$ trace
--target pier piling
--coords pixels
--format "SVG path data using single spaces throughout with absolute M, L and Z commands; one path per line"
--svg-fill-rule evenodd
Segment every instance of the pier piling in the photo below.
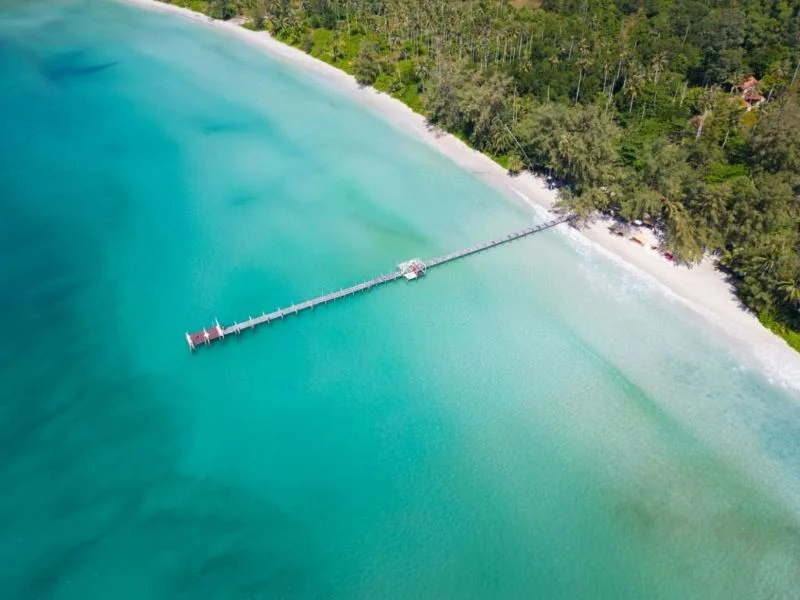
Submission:
M 557 218 L 507 235 L 484 243 L 462 249 L 424 262 L 417 259 L 400 264 L 397 271 L 369 280 L 347 288 L 342 288 L 337 292 L 328 293 L 306 301 L 297 305 L 293 303 L 289 309 L 279 309 L 269 314 L 262 312 L 261 316 L 254 318 L 250 316 L 247 321 L 239 324 L 235 320 L 232 326 L 222 327 L 217 319 L 213 326 L 193 334 L 186 332 L 185 337 L 191 351 L 200 343 L 209 344 L 232 333 L 240 334 L 242 328 L 248 327 L 253 331 L 257 325 L 268 324 L 279 317 L 283 320 L 286 315 L 297 315 L 307 309 L 313 310 L 316 305 L 325 304 L 343 297 L 354 296 L 359 292 L 368 291 L 377 286 L 391 282 L 403 277 L 407 279 L 415 279 L 430 269 L 495 247 L 533 234 L 573 220 L 571 215 Z

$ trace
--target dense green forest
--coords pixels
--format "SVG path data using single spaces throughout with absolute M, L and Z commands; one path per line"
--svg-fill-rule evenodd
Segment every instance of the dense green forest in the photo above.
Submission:
M 586 219 L 600 210 L 626 220 L 650 220 L 675 258 L 691 264 L 712 253 L 734 281 L 740 297 L 769 326 L 800 348 L 800 0 L 539 0 L 172 0 L 219 18 L 248 17 L 248 27 L 267 29 L 275 36 L 355 75 L 359 82 L 390 93 L 515 172 L 526 168 L 549 175 L 562 183 L 562 204 Z

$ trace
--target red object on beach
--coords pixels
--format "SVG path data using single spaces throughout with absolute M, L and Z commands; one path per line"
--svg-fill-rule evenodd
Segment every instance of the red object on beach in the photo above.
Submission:
M 669 261 L 673 261 L 674 259 L 674 258 L 673 254 L 669 252 L 665 252 L 664 255 L 665 258 Z

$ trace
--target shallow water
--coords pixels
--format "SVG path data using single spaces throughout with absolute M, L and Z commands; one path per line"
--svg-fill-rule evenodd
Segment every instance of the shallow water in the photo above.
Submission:
M 553 231 L 438 269 L 418 283 L 399 282 L 190 355 L 182 335 L 218 318 L 225 324 L 373 276 L 412 256 L 430 257 L 519 228 L 535 217 L 423 145 L 298 72 L 202 25 L 114 3 L 67 1 L 6 3 L 0 10 L 0 303 L 5 325 L 0 356 L 4 392 L 0 410 L 0 585 L 8 598 L 795 598 L 800 585 L 800 410 L 797 400 L 746 367 L 712 328 L 626 271 Z

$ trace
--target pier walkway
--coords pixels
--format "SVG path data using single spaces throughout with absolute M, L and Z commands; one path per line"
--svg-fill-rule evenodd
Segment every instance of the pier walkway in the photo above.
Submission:
M 572 220 L 573 216 L 563 216 L 552 220 L 511 233 L 501 238 L 497 238 L 484 243 L 466 248 L 426 261 L 415 259 L 401 264 L 397 271 L 330 293 L 297 304 L 255 317 L 250 317 L 245 321 L 225 327 L 221 326 L 218 321 L 212 326 L 195 333 L 186 333 L 186 339 L 190 349 L 194 350 L 198 345 L 207 344 L 233 334 L 237 334 L 260 325 L 267 325 L 274 321 L 308 310 L 312 310 L 317 306 L 366 291 L 375 287 L 403 278 L 410 280 L 421 276 L 429 269 L 522 238 Z

